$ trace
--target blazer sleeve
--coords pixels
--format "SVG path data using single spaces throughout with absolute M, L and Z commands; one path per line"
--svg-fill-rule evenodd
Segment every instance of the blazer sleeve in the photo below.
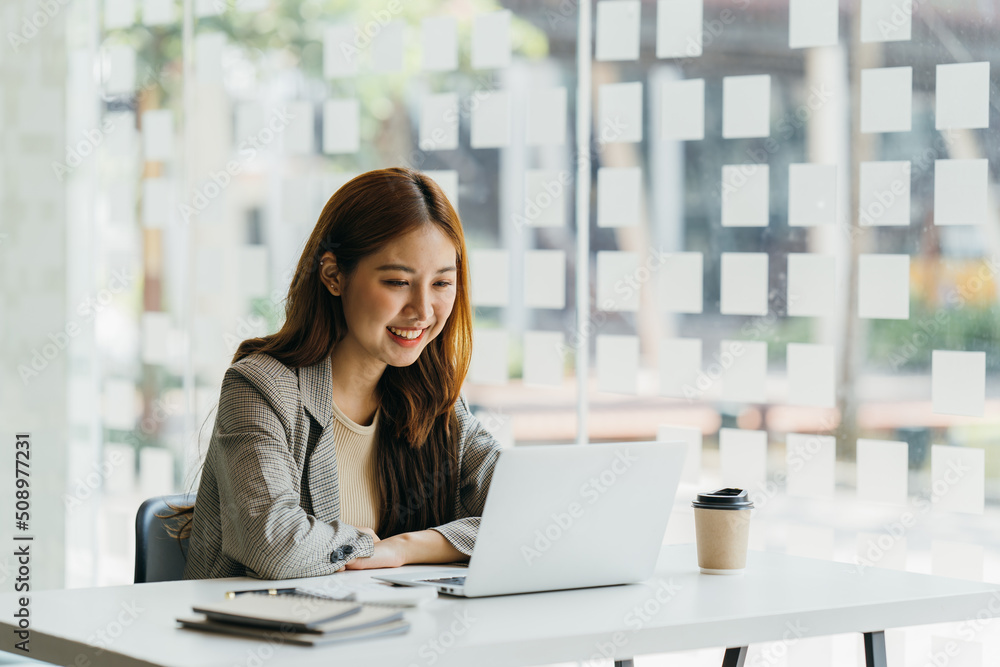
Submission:
M 223 553 L 246 566 L 259 578 L 278 579 L 327 575 L 339 571 L 351 558 L 371 556 L 374 550 L 372 537 L 340 521 L 322 522 L 302 510 L 297 476 L 301 474 L 289 447 L 286 431 L 279 417 L 282 411 L 280 396 L 272 387 L 257 386 L 264 380 L 255 376 L 245 376 L 232 366 L 226 373 L 220 398 L 216 437 L 217 452 L 216 471 L 219 489 Z
M 482 513 L 495 467 L 502 445 L 472 414 L 464 395 L 454 404 L 460 430 L 459 465 L 459 488 L 455 506 L 454 521 L 432 528 L 443 535 L 456 549 L 470 557 L 474 548 Z

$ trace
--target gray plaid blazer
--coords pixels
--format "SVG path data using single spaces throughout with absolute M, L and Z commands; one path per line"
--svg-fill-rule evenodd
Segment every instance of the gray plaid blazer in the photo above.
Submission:
M 255 353 L 241 359 L 227 370 L 222 383 L 218 412 L 197 492 L 184 579 L 242 576 L 276 579 L 330 575 L 354 558 L 373 555 L 373 538 L 340 521 L 340 502 L 332 423 L 331 365 L 328 357 L 312 366 L 292 369 L 266 354 Z M 459 454 L 459 489 L 450 522 L 433 528 L 465 555 L 472 554 L 487 493 L 501 445 L 471 413 L 463 395 L 455 404 L 460 431 Z

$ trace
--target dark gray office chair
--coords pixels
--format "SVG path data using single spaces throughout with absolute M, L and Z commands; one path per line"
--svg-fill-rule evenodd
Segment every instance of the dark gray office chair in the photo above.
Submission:
M 177 538 L 167 532 L 165 522 L 160 516 L 174 513 L 167 503 L 174 505 L 192 505 L 195 501 L 196 493 L 170 495 L 151 498 L 142 503 L 136 515 L 136 545 L 134 583 L 140 583 L 181 580 L 185 565 L 187 550 L 187 538 L 179 545 Z

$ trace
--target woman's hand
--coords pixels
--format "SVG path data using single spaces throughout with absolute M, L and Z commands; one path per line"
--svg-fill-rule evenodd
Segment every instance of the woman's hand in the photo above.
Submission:
M 371 556 L 354 558 L 345 565 L 346 569 L 370 569 L 399 567 L 407 563 L 405 548 L 405 540 L 398 538 L 401 536 L 394 536 L 383 540 L 377 540 L 374 546 L 374 551 Z
M 380 542 L 380 538 L 376 534 L 372 528 L 364 527 L 360 527 L 356 529 L 360 532 L 367 534 L 373 538 L 373 542 L 376 543 Z

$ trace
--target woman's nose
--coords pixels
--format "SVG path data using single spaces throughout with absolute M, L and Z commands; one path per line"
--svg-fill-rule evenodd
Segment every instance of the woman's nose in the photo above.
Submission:
M 415 316 L 421 323 L 425 323 L 430 319 L 432 312 L 431 296 L 426 288 L 418 288 L 413 290 L 409 305 Z

